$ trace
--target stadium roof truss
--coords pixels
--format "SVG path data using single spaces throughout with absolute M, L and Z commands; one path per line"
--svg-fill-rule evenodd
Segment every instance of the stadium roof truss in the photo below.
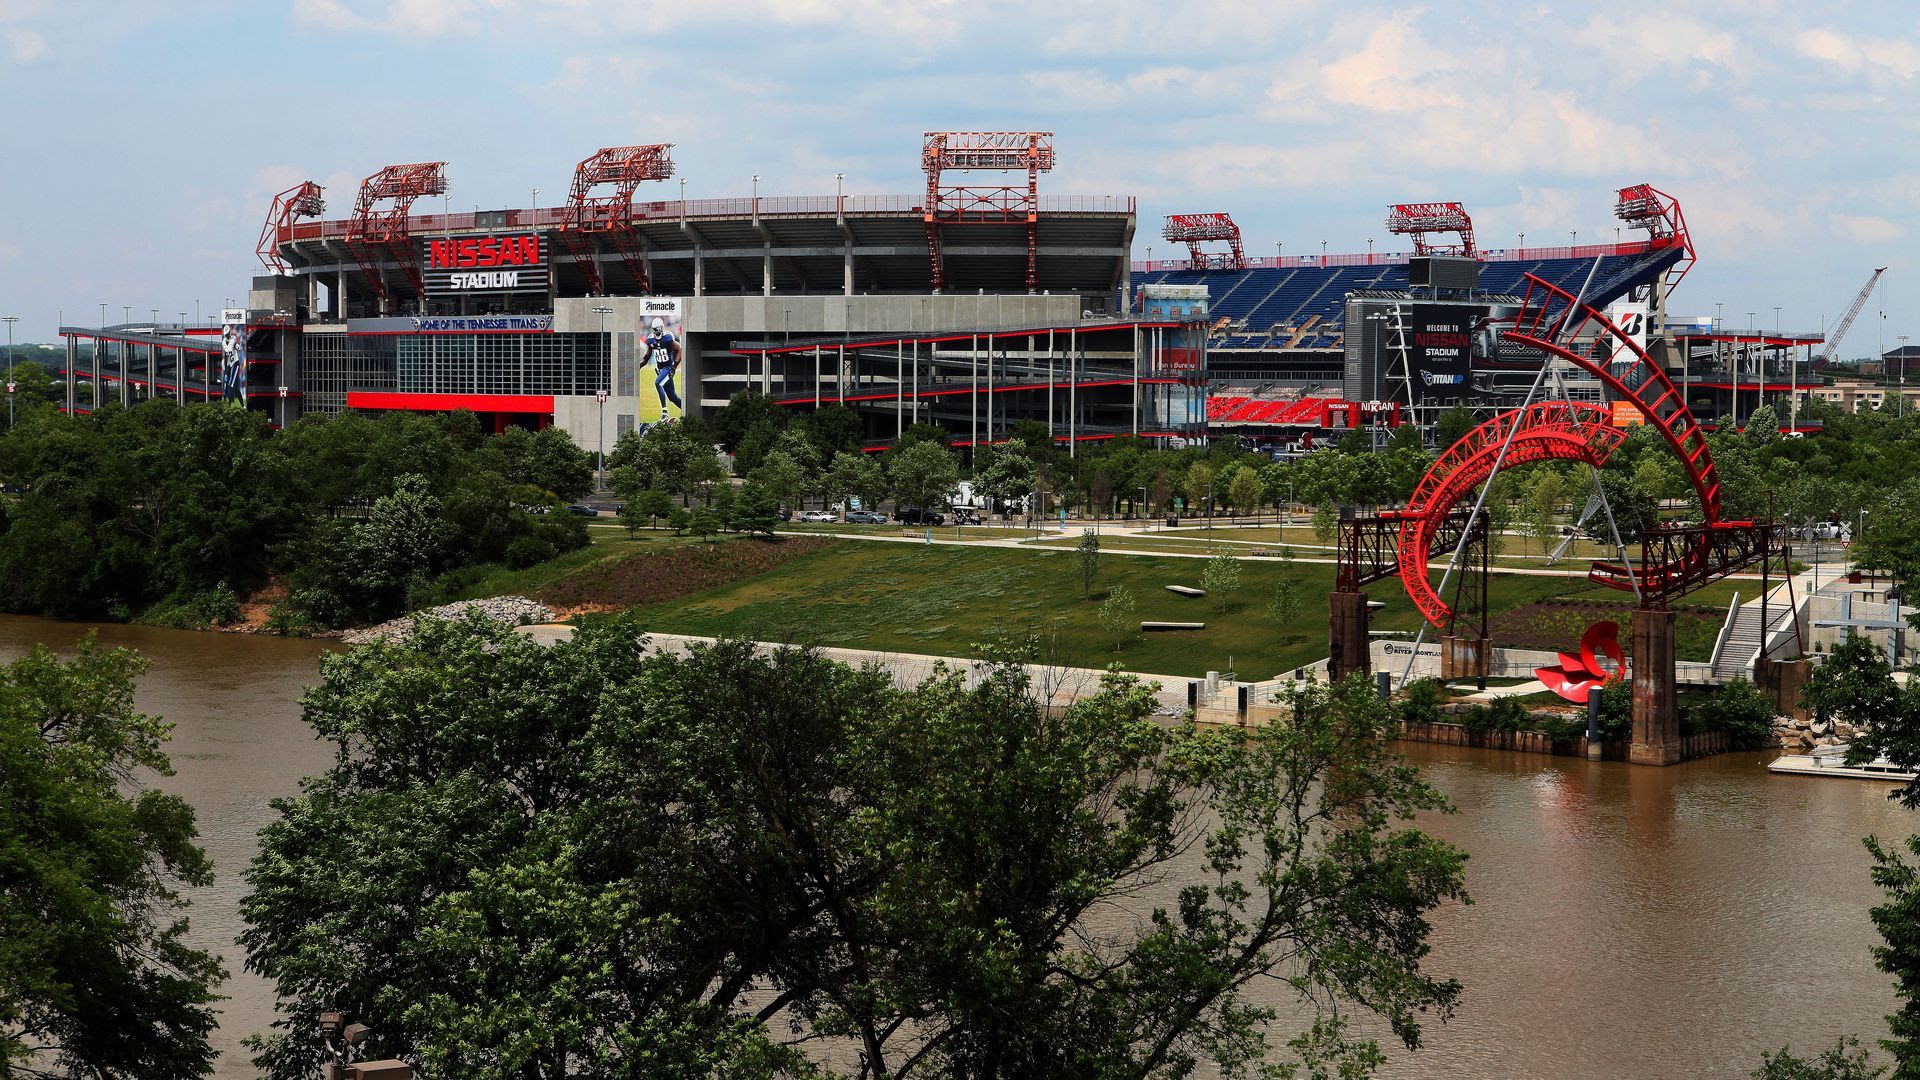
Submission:
M 642 293 L 650 288 L 645 246 L 634 223 L 633 198 L 640 183 L 672 177 L 671 143 L 602 148 L 576 166 L 564 219 L 557 230 L 560 239 L 575 257 L 593 294 L 607 292 L 586 233 L 606 234 Z M 609 187 L 612 192 L 596 194 L 594 190 Z
M 1189 254 L 1189 270 L 1211 269 L 1246 270 L 1241 230 L 1228 213 L 1222 212 L 1167 215 L 1162 235 L 1165 239 L 1186 244 Z M 1202 251 L 1203 242 L 1226 242 L 1230 251 L 1222 255 L 1210 255 Z
M 1411 236 L 1415 255 L 1448 255 L 1477 256 L 1471 218 L 1460 202 L 1427 202 L 1392 205 L 1386 220 L 1386 227 L 1390 233 Z M 1435 235 L 1457 235 L 1457 243 L 1436 244 L 1429 238 Z
M 423 289 L 418 258 L 410 239 L 409 214 L 413 202 L 423 196 L 444 194 L 449 188 L 444 173 L 445 161 L 387 166 L 362 180 L 346 239 L 369 284 L 383 302 L 391 296 L 378 268 L 384 254 L 394 259 L 417 293 Z
M 1026 287 L 1030 293 L 1038 290 L 1038 173 L 1051 171 L 1055 160 L 1051 132 L 925 132 L 921 162 L 927 177 L 926 201 L 923 208 L 934 293 L 944 291 L 945 277 L 940 233 L 944 225 L 979 223 L 1025 223 L 1027 241 Z M 945 171 L 1025 171 L 1027 178 L 1026 186 L 942 186 Z

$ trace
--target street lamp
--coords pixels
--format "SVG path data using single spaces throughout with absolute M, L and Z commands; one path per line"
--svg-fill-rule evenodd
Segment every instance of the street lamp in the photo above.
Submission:
M 757 219 L 758 211 L 758 184 L 761 178 L 757 173 L 751 176 L 752 188 L 752 198 L 753 214 Z
M 539 190 L 538 186 L 531 189 L 532 197 L 532 205 L 530 211 L 530 217 L 537 218 L 538 198 Z M 533 223 L 530 220 L 529 224 Z
M 843 198 L 843 190 L 844 172 L 835 172 L 836 188 L 836 210 L 840 209 L 841 201 Z
M 1525 235 L 1523 231 L 1518 233 L 1518 241 L 1519 249 L 1523 251 L 1524 249 L 1524 243 Z
M 1322 266 L 1326 264 L 1328 241 L 1323 239 L 1321 242 L 1323 250 L 1323 257 Z
M 597 410 L 596 490 L 605 490 L 604 456 L 604 407 L 609 396 L 607 390 L 598 390 L 595 395 Z M 600 316 L 600 330 L 607 343 L 610 357 L 613 351 L 611 339 L 607 337 L 607 317 L 614 312 L 610 306 L 595 306 L 589 310 Z
M 8 344 L 6 394 L 7 392 L 8 429 L 11 429 L 14 423 L 14 397 L 16 389 L 14 378 L 14 325 L 18 320 L 17 316 L 8 315 L 0 318 L 0 322 L 6 323 Z
M 1374 242 L 1372 238 L 1367 238 L 1368 254 L 1368 262 L 1370 266 L 1372 262 L 1373 248 Z
M 1570 230 L 1571 242 L 1571 246 L 1577 247 L 1577 230 Z

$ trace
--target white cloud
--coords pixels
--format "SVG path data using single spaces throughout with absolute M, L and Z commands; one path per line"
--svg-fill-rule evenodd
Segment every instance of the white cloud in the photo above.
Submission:
M 1818 28 L 1801 33 L 1794 42 L 1795 49 L 1803 55 L 1827 64 L 1849 74 L 1865 74 L 1871 77 L 1893 77 L 1905 81 L 1920 73 L 1920 47 L 1910 40 L 1892 36 L 1856 36 L 1825 28 Z
M 3 34 L 8 51 L 13 59 L 20 62 L 31 62 L 42 58 L 49 52 L 45 38 L 37 32 L 23 29 L 10 29 Z
M 1904 236 L 1906 231 L 1904 227 L 1884 217 L 1873 215 L 1855 215 L 1836 214 L 1833 218 L 1834 224 L 1857 242 L 1865 244 L 1873 244 L 1891 242 Z

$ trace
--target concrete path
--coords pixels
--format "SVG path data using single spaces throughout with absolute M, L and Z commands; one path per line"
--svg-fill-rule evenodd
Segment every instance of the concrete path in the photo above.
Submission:
M 969 659 L 920 654 L 822 647 L 815 651 L 828 658 L 854 666 L 874 664 L 890 674 L 897 687 L 906 688 L 918 685 L 933 676 L 941 665 L 961 673 L 964 683 L 970 687 L 978 683 L 986 665 Z M 1055 704 L 1064 704 L 1098 693 L 1104 671 L 1093 669 L 1027 665 L 1038 697 Z M 1185 677 L 1129 672 L 1153 689 L 1159 716 L 1178 716 L 1187 710 L 1187 685 L 1191 680 Z M 682 654 L 694 643 L 713 643 L 715 638 L 650 632 L 646 635 L 655 649 Z M 565 624 L 537 624 L 517 628 L 518 632 L 546 645 L 569 638 L 576 628 Z M 756 642 L 762 649 L 772 650 L 782 643 Z

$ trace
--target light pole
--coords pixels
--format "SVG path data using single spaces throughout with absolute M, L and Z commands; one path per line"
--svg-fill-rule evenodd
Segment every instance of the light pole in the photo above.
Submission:
M 836 188 L 836 213 L 840 213 L 843 197 L 843 190 L 844 172 L 835 172 Z
M 1368 264 L 1371 265 L 1373 256 L 1373 244 L 1374 242 L 1372 238 L 1368 238 L 1367 242 L 1368 250 Z
M 1571 242 L 1571 247 L 1577 247 L 1577 230 L 1570 230 Z
M 758 184 L 761 178 L 758 174 L 753 174 L 751 178 L 752 188 L 752 200 L 753 216 L 757 218 L 758 214 Z
M 597 410 L 596 490 L 605 490 L 604 453 L 604 406 L 608 398 L 608 393 L 604 390 L 598 390 L 595 395 Z M 595 306 L 590 311 L 599 315 L 601 333 L 606 341 L 610 358 L 613 352 L 611 339 L 607 335 L 606 318 L 614 312 L 610 306 Z
M 532 205 L 530 211 L 530 218 L 537 218 L 538 198 L 539 190 L 538 186 L 531 189 L 532 199 Z M 530 219 L 529 224 L 533 224 Z
M 1322 267 L 1326 265 L 1328 241 L 1324 240 L 1321 241 L 1323 252 Z
M 1280 265 L 1283 259 L 1283 242 L 1276 241 L 1276 267 Z
M 1754 320 L 1756 313 L 1749 311 L 1749 339 L 1747 343 L 1747 360 L 1750 366 L 1755 364 L 1751 348 L 1757 341 L 1757 333 Z M 1737 362 L 1734 382 L 1733 400 L 1735 425 L 1736 429 L 1745 430 L 1739 422 L 1738 410 L 1739 375 Z M 1764 386 L 1763 379 L 1760 385 Z M 1760 400 L 1757 394 L 1756 401 Z
M 1524 243 L 1525 235 L 1523 231 L 1518 233 L 1518 243 L 1519 247 L 1518 249 L 1523 255 L 1524 251 Z
M 16 389 L 14 378 L 14 325 L 18 320 L 17 316 L 8 315 L 0 318 L 0 322 L 6 323 L 8 344 L 6 394 L 7 392 L 8 429 L 12 429 L 14 422 L 14 397 Z
M 681 217 L 684 222 L 687 216 L 687 207 L 686 190 L 687 178 L 684 176 L 679 177 L 681 212 Z

